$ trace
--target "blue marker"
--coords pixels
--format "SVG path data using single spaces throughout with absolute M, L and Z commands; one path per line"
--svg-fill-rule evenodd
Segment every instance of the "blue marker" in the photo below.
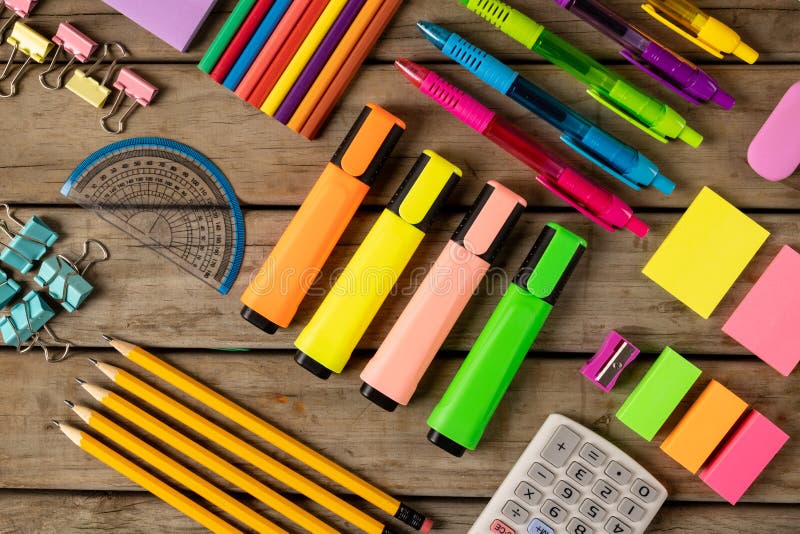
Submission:
M 291 4 L 293 0 L 276 0 L 269 10 L 245 48 L 224 80 L 223 86 L 234 92 L 266 43 L 288 8 Z
M 543 90 L 497 59 L 467 41 L 458 35 L 430 22 L 419 21 L 417 25 L 425 37 L 444 53 L 486 83 L 537 115 L 563 133 L 561 139 L 574 150 L 597 165 L 622 182 L 636 190 L 644 186 L 653 186 L 665 194 L 670 194 L 676 185 L 660 172 L 657 166 L 639 151 L 614 137 Z

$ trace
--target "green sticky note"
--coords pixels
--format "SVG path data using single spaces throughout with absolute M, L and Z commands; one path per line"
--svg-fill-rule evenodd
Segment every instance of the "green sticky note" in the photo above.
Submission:
M 667 346 L 617 412 L 616 417 L 635 432 L 650 442 L 703 372 L 671 348 Z
M 704 318 L 708 318 L 768 237 L 769 232 L 708 187 L 704 187 L 643 269 L 644 274 Z

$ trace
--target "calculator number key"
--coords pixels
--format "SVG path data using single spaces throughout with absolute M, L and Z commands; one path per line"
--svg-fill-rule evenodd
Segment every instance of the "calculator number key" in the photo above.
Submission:
M 565 509 L 553 501 L 548 499 L 541 508 L 541 512 L 544 514 L 545 518 L 556 524 L 562 523 L 567 518 L 567 513 Z
M 621 485 L 624 485 L 628 483 L 632 475 L 631 471 L 615 461 L 611 461 L 605 469 L 605 474 L 611 478 L 615 482 Z
M 617 518 L 612 516 L 609 520 L 605 525 L 605 529 L 607 533 L 614 534 L 632 534 L 632 529 L 626 524 L 621 521 Z
M 653 503 L 658 497 L 658 490 L 648 484 L 641 479 L 636 479 L 630 489 L 631 493 L 646 503 Z
M 515 530 L 500 520 L 498 519 L 494 519 L 489 528 L 489 533 L 500 534 L 516 534 Z
M 579 510 L 582 514 L 591 520 L 596 522 L 602 521 L 605 517 L 607 512 L 604 508 L 597 503 L 590 499 L 586 499 L 580 504 Z
M 529 505 L 534 505 L 542 498 L 543 494 L 530 484 L 528 482 L 522 481 L 517 487 L 514 494 Z
M 568 504 L 573 504 L 577 502 L 580 496 L 579 491 L 567 483 L 563 481 L 559 481 L 554 490 L 555 494 Z
M 547 468 L 540 463 L 536 462 L 532 466 L 528 472 L 528 476 L 534 480 L 545 486 L 551 485 L 555 479 L 555 475 Z
M 528 534 L 555 534 L 554 530 L 550 526 L 538 519 L 534 519 L 528 527 Z
M 593 473 L 587 468 L 578 462 L 572 462 L 566 471 L 568 476 L 579 484 L 584 486 L 590 483 L 594 477 Z
M 608 504 L 614 503 L 618 498 L 620 494 L 618 490 L 603 480 L 599 480 L 593 487 L 592 492 L 604 502 Z
M 526 522 L 528 518 L 529 514 L 526 510 L 516 503 L 512 501 L 507 501 L 507 503 L 503 506 L 502 511 L 503 514 L 514 522 L 518 524 L 522 524 Z
M 639 521 L 645 516 L 645 509 L 630 499 L 626 497 L 621 502 L 618 508 L 618 511 L 631 521 Z
M 579 455 L 593 467 L 598 467 L 604 463 L 607 455 L 591 443 L 585 443 L 581 449 Z
M 579 444 L 581 439 L 579 435 L 566 426 L 562 425 L 558 428 L 542 451 L 541 456 L 555 467 L 561 467 L 565 464 Z
M 572 518 L 569 522 L 567 526 L 567 534 L 592 534 L 594 530 L 577 518 Z

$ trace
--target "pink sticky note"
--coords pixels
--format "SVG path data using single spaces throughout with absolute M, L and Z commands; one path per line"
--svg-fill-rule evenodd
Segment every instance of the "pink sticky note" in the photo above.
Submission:
M 722 329 L 727 334 L 783 375 L 788 376 L 800 360 L 800 329 L 797 322 L 800 315 L 800 254 L 788 246 L 784 246 L 734 312 Z
M 706 467 L 700 473 L 700 478 L 710 487 L 731 504 L 736 504 L 742 496 L 771 461 L 790 437 L 759 412 L 752 410 L 732 436 Z
M 112 7 L 145 29 L 180 51 L 184 52 L 215 4 L 217 0 L 102 0 L 108 5 Z

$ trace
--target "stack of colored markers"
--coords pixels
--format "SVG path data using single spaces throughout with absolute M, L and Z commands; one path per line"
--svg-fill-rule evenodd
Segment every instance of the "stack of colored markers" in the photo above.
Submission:
M 401 4 L 401 0 L 240 0 L 199 64 L 199 68 L 244 100 L 309 139 L 313 139 Z

